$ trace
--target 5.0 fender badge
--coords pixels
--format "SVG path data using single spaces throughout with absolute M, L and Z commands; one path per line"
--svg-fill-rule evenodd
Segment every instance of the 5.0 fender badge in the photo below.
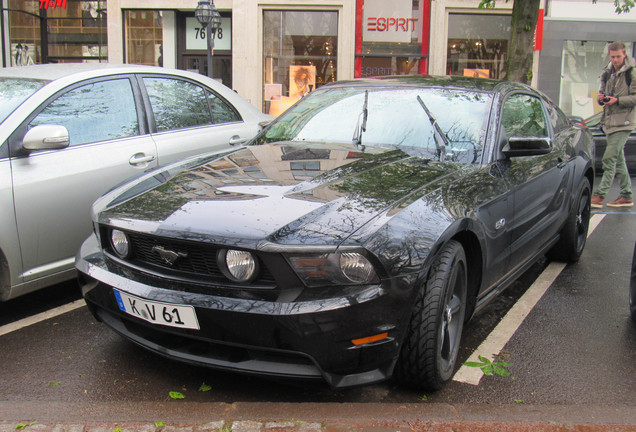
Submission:
M 168 265 L 173 266 L 179 258 L 185 258 L 188 256 L 187 253 L 180 252 L 176 252 L 171 250 L 166 249 L 162 246 L 156 246 L 153 247 L 151 251 L 154 253 L 158 253 L 161 259 Z
M 506 224 L 506 220 L 503 218 L 499 220 L 495 223 L 495 229 L 498 230 L 502 229 L 505 225 Z

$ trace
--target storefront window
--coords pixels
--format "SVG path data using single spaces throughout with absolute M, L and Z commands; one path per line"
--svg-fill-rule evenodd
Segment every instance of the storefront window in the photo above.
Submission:
M 9 12 L 9 36 L 11 47 L 11 65 L 16 66 L 37 63 L 51 63 L 101 61 L 107 61 L 106 1 L 66 0 L 66 7 L 55 7 L 40 9 L 40 0 L 10 0 L 8 4 Z
M 13 9 L 8 12 L 9 18 L 11 57 L 10 65 L 7 61 L 7 66 L 20 66 L 32 64 L 38 64 L 42 62 L 42 54 L 40 24 L 39 11 L 39 2 L 35 1 L 13 0 L 9 0 L 8 4 L 8 8 Z
M 561 108 L 566 114 L 586 118 L 603 109 L 595 102 L 600 83 L 600 76 L 603 68 L 609 64 L 609 57 L 607 47 L 609 42 L 601 41 L 568 41 L 563 42 L 560 94 L 559 99 Z M 632 56 L 632 45 L 626 42 L 626 54 Z
M 415 0 L 364 0 L 363 7 L 362 52 L 356 55 L 361 61 L 361 67 L 356 76 L 364 77 L 372 76 L 418 74 L 422 57 L 422 13 L 420 9 L 425 1 Z
M 451 75 L 472 76 L 499 79 L 505 79 L 509 35 L 511 30 L 511 17 L 507 15 L 463 14 L 449 13 L 448 32 L 447 61 L 447 73 Z
M 338 13 L 330 11 L 278 11 L 270 10 L 263 13 L 264 97 L 264 111 L 276 116 L 303 96 L 325 83 L 336 81 L 338 37 Z
M 155 66 L 163 66 L 163 42 L 162 11 L 144 10 L 133 10 L 131 11 L 124 11 L 124 17 L 126 37 L 126 63 L 139 64 Z
M 106 1 L 74 1 L 67 0 L 67 9 L 59 8 L 47 9 L 48 51 L 48 62 L 64 62 L 93 61 L 98 62 L 107 60 Z
M 179 34 L 178 43 L 179 51 L 178 64 L 179 68 L 209 76 L 207 53 L 207 36 L 206 32 L 193 13 L 180 13 L 178 21 Z M 231 12 L 221 11 L 221 25 L 212 33 L 213 53 L 211 60 L 212 75 L 214 79 L 221 82 L 228 87 L 232 88 L 233 84 L 232 69 L 232 17 Z

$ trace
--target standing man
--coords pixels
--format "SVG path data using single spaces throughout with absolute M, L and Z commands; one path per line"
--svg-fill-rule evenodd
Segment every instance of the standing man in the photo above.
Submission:
M 594 208 L 602 208 L 604 199 L 612 184 L 615 174 L 620 188 L 620 196 L 614 201 L 608 203 L 607 205 L 613 207 L 633 207 L 633 197 L 631 187 L 631 181 L 624 155 L 624 147 L 630 133 L 636 126 L 636 61 L 631 57 L 626 56 L 624 43 L 619 41 L 609 44 L 608 48 L 610 60 L 610 64 L 603 70 L 598 98 L 598 103 L 603 106 L 603 114 L 601 120 L 607 139 L 607 146 L 602 158 L 603 176 L 596 192 L 592 197 L 590 205 Z

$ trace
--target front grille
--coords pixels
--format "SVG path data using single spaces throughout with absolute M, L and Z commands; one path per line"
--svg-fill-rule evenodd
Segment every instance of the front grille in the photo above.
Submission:
M 218 249 L 211 245 L 202 245 L 195 243 L 183 242 L 131 233 L 128 233 L 131 241 L 134 258 L 136 262 L 141 262 L 165 268 L 174 271 L 178 271 L 205 276 L 221 276 L 216 259 Z M 177 259 L 173 265 L 167 265 L 158 253 L 152 251 L 155 246 L 160 246 L 178 253 L 182 253 L 186 256 Z
M 222 273 L 217 262 L 217 253 L 221 248 L 216 245 L 198 242 L 178 240 L 131 232 L 127 232 L 131 245 L 132 254 L 128 261 L 137 268 L 146 269 L 153 273 L 159 273 L 169 277 L 195 279 L 210 282 L 228 282 L 228 280 Z M 254 284 L 273 286 L 275 281 L 272 275 L 257 255 L 259 262 L 259 274 Z M 160 254 L 152 250 L 156 247 L 161 247 L 176 253 L 181 256 L 170 264 L 163 260 Z M 102 239 L 104 239 L 104 249 L 112 255 L 116 256 L 107 240 L 109 236 L 107 227 L 102 227 Z

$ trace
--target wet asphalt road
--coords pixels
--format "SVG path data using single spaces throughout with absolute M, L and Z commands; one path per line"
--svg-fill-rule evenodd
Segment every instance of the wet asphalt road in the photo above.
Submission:
M 425 404 L 429 403 L 507 406 L 519 411 L 523 406 L 613 406 L 636 410 L 636 325 L 628 317 L 628 298 L 629 270 L 636 237 L 636 207 L 607 214 L 590 238 L 580 262 L 566 267 L 506 345 L 503 353 L 510 366 L 511 377 L 484 377 L 478 386 L 453 382 L 440 392 L 429 394 L 402 389 L 390 382 L 336 392 L 323 385 L 262 379 L 214 371 L 171 361 L 147 352 L 124 340 L 95 320 L 84 307 L 54 318 L 0 336 L 0 408 L 3 403 L 116 403 L 120 404 L 165 403 L 171 390 L 184 394 L 188 402 L 214 403 L 271 402 Z M 544 259 L 471 322 L 465 332 L 461 350 L 462 362 L 475 349 L 548 263 Z M 79 291 L 75 283 L 68 283 L 0 305 L 0 327 L 23 317 L 78 298 Z M 210 385 L 211 391 L 199 391 L 202 384 Z

